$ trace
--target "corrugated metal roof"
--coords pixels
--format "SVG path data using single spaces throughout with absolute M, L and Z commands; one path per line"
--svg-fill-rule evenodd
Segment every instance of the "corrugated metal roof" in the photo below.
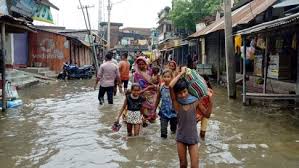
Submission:
M 78 37 L 67 34 L 62 33 L 51 30 L 45 29 L 42 27 L 38 27 L 40 28 L 36 28 L 36 30 L 49 33 L 53 33 L 54 34 L 63 36 L 71 40 L 73 40 L 87 47 L 91 47 L 91 45 L 87 42 L 85 42 L 85 41 L 78 38 Z
M 299 0 L 285 0 L 281 2 L 274 5 L 273 4 L 273 8 L 287 7 L 288 6 L 299 5 Z
M 252 20 L 258 15 L 265 11 L 266 10 L 276 2 L 278 0 L 255 0 L 239 8 L 232 12 L 232 26 L 234 27 L 238 25 L 245 24 L 246 24 Z M 199 37 L 216 31 L 225 29 L 224 28 L 224 17 L 222 17 L 222 18 L 217 21 L 216 21 L 202 30 L 195 33 L 188 37 L 192 38 Z
M 299 13 L 298 13 L 285 17 L 268 22 L 263 23 L 249 28 L 238 31 L 236 34 L 240 34 L 242 35 L 255 33 L 266 30 L 274 28 L 285 25 L 296 22 L 299 23 Z
M 16 18 L 10 15 L 7 15 L 0 13 L 0 23 L 4 23 L 9 26 L 14 27 L 28 31 L 34 32 L 35 31 L 35 27 L 32 24 L 32 23 L 22 19 Z M 8 29 L 5 31 L 10 32 L 10 30 Z

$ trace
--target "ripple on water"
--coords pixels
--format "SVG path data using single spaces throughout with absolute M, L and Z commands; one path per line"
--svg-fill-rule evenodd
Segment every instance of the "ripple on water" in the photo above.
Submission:
M 51 168 L 80 167 L 88 168 L 107 167 L 122 167 L 126 168 L 137 167 L 178 167 L 179 162 L 177 157 L 175 135 L 169 135 L 167 139 L 160 139 L 160 125 L 159 121 L 142 129 L 140 137 L 126 138 L 126 127 L 124 123 L 119 132 L 115 133 L 110 130 L 124 100 L 124 96 L 116 96 L 114 105 L 98 105 L 97 92 L 92 90 L 93 81 L 89 83 L 85 81 L 74 81 L 70 82 L 63 82 L 46 88 L 35 88 L 24 93 L 25 105 L 21 108 L 1 116 L 0 129 L 0 158 L 1 166 L 14 168 L 33 167 Z M 286 115 L 287 111 L 255 107 L 243 107 L 240 102 L 227 100 L 224 90 L 215 88 L 217 94 L 214 111 L 210 119 L 206 136 L 206 141 L 202 141 L 199 150 L 201 158 L 201 167 L 217 167 L 221 168 L 232 167 L 298 167 L 298 156 L 299 138 L 297 121 Z
M 218 164 L 233 164 L 231 165 L 238 164 L 242 164 L 242 161 L 237 160 L 230 152 L 222 152 L 218 153 L 213 153 L 208 155 L 207 161 L 211 163 L 209 164 L 215 164 L 213 165 Z

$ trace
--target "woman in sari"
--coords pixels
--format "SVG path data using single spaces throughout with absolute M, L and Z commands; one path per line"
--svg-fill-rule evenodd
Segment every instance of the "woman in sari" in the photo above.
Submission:
M 154 122 L 156 118 L 155 103 L 155 102 L 157 98 L 157 91 L 155 87 L 151 88 L 153 89 L 148 89 L 145 88 L 152 87 L 151 78 L 152 73 L 147 64 L 147 63 L 146 59 L 142 57 L 138 57 L 135 63 L 135 65 L 134 82 L 137 83 L 141 86 L 142 90 L 147 90 L 145 91 L 144 91 L 143 95 L 146 100 L 143 104 L 144 109 L 145 107 L 145 113 L 144 111 L 145 116 L 144 116 L 146 120 L 147 120 L 150 122 Z
M 168 67 L 171 71 L 172 69 L 172 76 L 175 77 L 178 75 L 178 69 L 177 65 L 175 61 L 171 61 L 168 63 Z

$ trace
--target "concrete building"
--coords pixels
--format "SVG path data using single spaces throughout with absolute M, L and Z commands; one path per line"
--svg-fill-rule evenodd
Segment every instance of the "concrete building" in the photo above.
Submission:
M 128 52 L 130 55 L 134 55 L 136 51 L 146 51 L 150 50 L 151 40 L 151 29 L 147 28 L 139 28 L 129 27 L 131 28 L 127 28 L 121 29 L 121 30 L 119 38 L 120 39 L 119 44 L 115 46 L 116 51 L 120 54 L 124 52 Z
M 151 35 L 151 29 L 149 28 L 141 28 L 129 27 L 125 27 L 127 28 L 123 28 L 120 30 L 124 33 L 133 33 L 138 34 L 144 36 L 147 40 Z
M 118 43 L 119 45 L 120 37 L 120 27 L 124 26 L 123 25 L 122 23 L 115 23 L 111 22 L 111 29 L 110 33 L 111 31 L 110 38 L 110 48 L 114 48 Z M 101 27 L 100 32 L 101 36 L 104 37 L 105 40 L 107 40 L 107 36 L 108 24 L 107 22 L 101 22 L 100 25 L 100 29 Z
M 158 22 L 159 26 L 158 25 L 157 29 L 159 32 L 159 38 L 158 36 L 159 43 L 162 43 L 168 39 L 170 39 L 173 35 L 174 37 L 174 28 L 172 22 L 167 16 L 168 16 L 170 11 L 170 7 L 166 7 L 158 14 L 159 20 Z
M 152 28 L 151 31 L 151 38 L 150 36 L 151 42 L 151 50 L 153 50 L 158 49 L 159 39 L 159 32 L 156 28 Z

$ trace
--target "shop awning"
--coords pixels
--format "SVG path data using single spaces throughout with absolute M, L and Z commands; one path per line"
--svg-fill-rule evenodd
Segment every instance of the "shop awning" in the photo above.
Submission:
M 267 30 L 276 28 L 282 26 L 297 23 L 295 24 L 299 24 L 299 13 L 298 13 L 282 18 L 267 22 L 261 24 L 245 29 L 239 31 L 235 34 L 244 35 L 256 33 L 263 31 L 267 31 Z
M 239 8 L 232 12 L 232 26 L 235 27 L 238 25 L 247 24 L 257 16 L 266 10 L 276 2 L 276 0 L 253 0 L 253 1 Z M 189 38 L 195 38 L 215 32 L 220 30 L 224 30 L 224 17 L 223 17 L 216 21 L 205 28 L 189 36 Z
M 283 0 L 283 1 L 274 5 L 273 4 L 273 8 L 278 8 L 291 6 L 295 5 L 299 5 L 299 0 Z

